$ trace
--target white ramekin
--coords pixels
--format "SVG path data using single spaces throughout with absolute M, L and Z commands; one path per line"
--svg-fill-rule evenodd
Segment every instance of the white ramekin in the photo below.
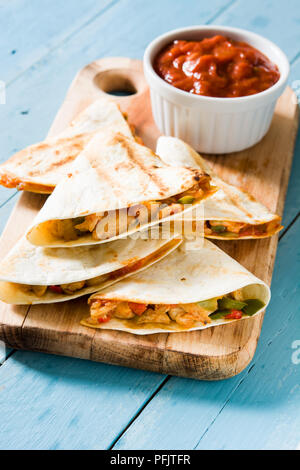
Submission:
M 144 72 L 150 88 L 153 115 L 157 126 L 162 133 L 183 139 L 200 152 L 216 154 L 233 152 L 242 150 L 252 146 L 261 140 L 267 132 L 270 126 L 276 102 L 285 89 L 289 73 L 289 63 L 287 57 L 274 43 L 263 37 L 248 31 L 236 28 L 210 25 L 211 26 L 195 26 L 174 30 L 160 36 L 151 42 L 144 53 Z M 258 94 L 236 98 L 219 98 L 195 95 L 176 88 L 166 82 L 158 76 L 153 67 L 153 62 L 158 52 L 166 45 L 177 39 L 201 39 L 205 37 L 210 37 L 217 34 L 221 34 L 237 40 L 245 41 L 262 52 L 273 62 L 278 66 L 280 73 L 280 80 L 270 88 Z

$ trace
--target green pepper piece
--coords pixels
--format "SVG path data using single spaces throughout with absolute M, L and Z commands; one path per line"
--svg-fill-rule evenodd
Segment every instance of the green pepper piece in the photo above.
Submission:
M 222 233 L 227 231 L 227 228 L 223 225 L 222 224 L 218 225 L 210 226 L 211 230 L 216 233 Z
M 219 309 L 224 310 L 222 309 L 237 310 L 241 310 L 248 304 L 244 303 L 246 302 L 240 301 L 226 297 L 224 297 L 220 299 L 219 298 L 218 303 Z
M 242 309 L 245 314 L 249 316 L 250 316 L 254 315 L 257 311 L 264 307 L 265 305 L 261 300 L 257 299 L 247 299 L 246 301 L 245 299 L 246 306 Z
M 218 303 L 217 298 L 213 298 L 203 301 L 197 302 L 198 305 L 205 310 L 211 312 L 213 312 L 218 309 Z
M 210 315 L 209 318 L 213 320 L 217 320 L 222 319 L 227 315 L 231 313 L 230 310 L 217 310 L 217 311 Z
M 194 202 L 195 198 L 191 196 L 187 196 L 189 195 L 181 197 L 178 201 L 178 203 L 183 204 L 192 204 Z

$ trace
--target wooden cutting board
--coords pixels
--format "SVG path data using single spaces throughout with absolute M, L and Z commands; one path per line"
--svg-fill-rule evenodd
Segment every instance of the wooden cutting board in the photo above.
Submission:
M 49 305 L 25 306 L 13 306 L 0 303 L 0 338 L 11 348 L 26 349 L 87 359 L 193 378 L 211 380 L 223 379 L 236 375 L 246 367 L 253 357 L 262 326 L 263 314 L 243 321 L 195 332 L 136 336 L 125 332 L 92 330 L 79 325 L 80 319 L 88 315 L 87 297 L 72 301 Z M 207 157 L 213 165 L 217 173 L 226 181 L 242 187 L 266 205 L 271 211 L 282 214 L 292 160 L 298 121 L 297 116 L 297 100 L 292 90 L 288 88 L 278 102 L 270 131 L 264 140 L 251 149 L 231 155 Z M 124 90 L 135 94 L 121 97 L 111 96 L 128 115 L 129 120 L 147 145 L 154 149 L 159 133 L 153 121 L 148 87 L 144 79 L 141 61 L 124 58 L 108 58 L 93 62 L 80 71 L 73 82 L 49 132 L 52 136 L 63 130 L 76 115 L 103 93 L 119 90 Z M 221 248 L 260 278 L 270 285 L 277 245 L 277 235 L 269 239 L 262 240 L 226 241 L 218 243 Z M 22 193 L 15 207 L 0 240 L 0 256 L 3 257 L 21 236 L 45 200 L 45 196 L 29 193 Z

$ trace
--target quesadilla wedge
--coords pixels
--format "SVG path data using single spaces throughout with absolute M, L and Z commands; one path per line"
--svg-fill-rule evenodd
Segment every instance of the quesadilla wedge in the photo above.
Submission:
M 20 151 L 14 155 L 6 162 L 0 166 L 0 184 L 6 187 L 40 193 L 51 193 L 62 177 L 66 175 L 75 159 L 85 147 L 99 129 L 113 130 L 122 133 L 128 137 L 132 137 L 134 131 L 128 124 L 125 117 L 114 102 L 104 98 L 100 98 L 88 107 L 61 133 L 56 137 L 47 139 L 43 142 L 32 145 Z
M 152 240 L 148 239 L 129 240 L 118 240 L 110 244 L 75 248 L 44 249 L 32 245 L 23 237 L 3 260 L 0 266 L 0 300 L 12 304 L 33 304 L 59 302 L 64 301 L 95 292 L 101 288 L 110 285 L 131 274 L 146 268 L 161 259 L 177 247 L 182 242 L 175 235 L 167 239 Z
M 281 219 L 278 215 L 274 214 L 250 195 L 241 189 L 227 183 L 220 179 L 211 169 L 208 163 L 195 151 L 187 144 L 178 138 L 161 136 L 158 140 L 156 151 L 163 161 L 170 165 L 178 165 L 188 167 L 205 169 L 206 173 L 211 175 L 213 185 L 217 186 L 220 189 L 208 199 L 203 202 L 202 206 L 203 211 L 194 211 L 182 217 L 185 220 L 203 220 L 203 224 L 204 236 L 213 239 L 224 239 L 228 240 L 237 239 L 252 239 L 265 238 L 273 235 L 282 229 Z
M 185 242 L 181 245 L 167 257 L 144 271 L 134 275 L 98 292 L 90 297 L 88 302 L 90 307 L 90 317 L 82 320 L 82 324 L 89 327 L 124 331 L 139 335 L 167 332 L 177 332 L 199 330 L 251 317 L 265 309 L 270 299 L 270 289 L 265 283 L 257 278 L 208 240 L 202 238 L 202 243 L 196 249 L 191 250 L 191 246 Z
M 213 193 L 217 189 L 210 187 L 210 177 L 200 169 L 168 166 L 148 148 L 121 134 L 98 132 L 76 160 L 68 176 L 59 183 L 37 216 L 27 234 L 28 241 L 39 246 L 74 246 L 101 243 L 128 236 L 138 231 L 173 218 L 175 214 L 187 212 Z

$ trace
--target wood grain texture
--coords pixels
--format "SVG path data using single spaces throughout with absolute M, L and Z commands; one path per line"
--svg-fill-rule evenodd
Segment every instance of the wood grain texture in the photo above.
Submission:
M 95 331 L 79 326 L 79 320 L 87 314 L 86 298 L 78 301 L 48 306 L 18 307 L 2 305 L 0 337 L 11 347 L 21 348 L 72 356 L 190 377 L 212 380 L 230 377 L 242 371 L 253 357 L 261 328 L 262 316 L 229 325 L 192 333 L 150 335 L 142 337 L 115 331 Z M 218 173 L 226 180 L 242 187 L 267 204 L 271 210 L 281 213 L 292 159 L 293 147 L 296 130 L 296 106 L 291 106 L 292 92 L 288 89 L 279 102 L 270 132 L 266 138 L 253 149 L 231 156 L 210 158 Z M 129 120 L 147 145 L 154 148 L 158 132 L 152 120 L 148 89 L 143 76 L 141 62 L 128 59 L 111 59 L 107 58 L 95 62 L 87 66 L 77 75 L 55 120 L 49 134 L 54 135 L 61 130 L 84 108 L 107 90 L 106 76 L 110 74 L 108 84 L 114 77 L 116 87 L 121 88 L 131 83 L 137 93 L 128 97 L 114 98 L 128 114 Z M 277 237 L 268 240 L 254 241 L 224 242 L 219 245 L 258 276 L 270 283 L 276 249 Z M 4 254 L 20 236 L 44 201 L 44 197 L 24 192 L 20 199 L 4 233 L 0 246 L 0 254 Z M 277 139 L 279 129 L 284 130 L 282 139 Z M 18 219 L 18 230 L 13 229 Z

